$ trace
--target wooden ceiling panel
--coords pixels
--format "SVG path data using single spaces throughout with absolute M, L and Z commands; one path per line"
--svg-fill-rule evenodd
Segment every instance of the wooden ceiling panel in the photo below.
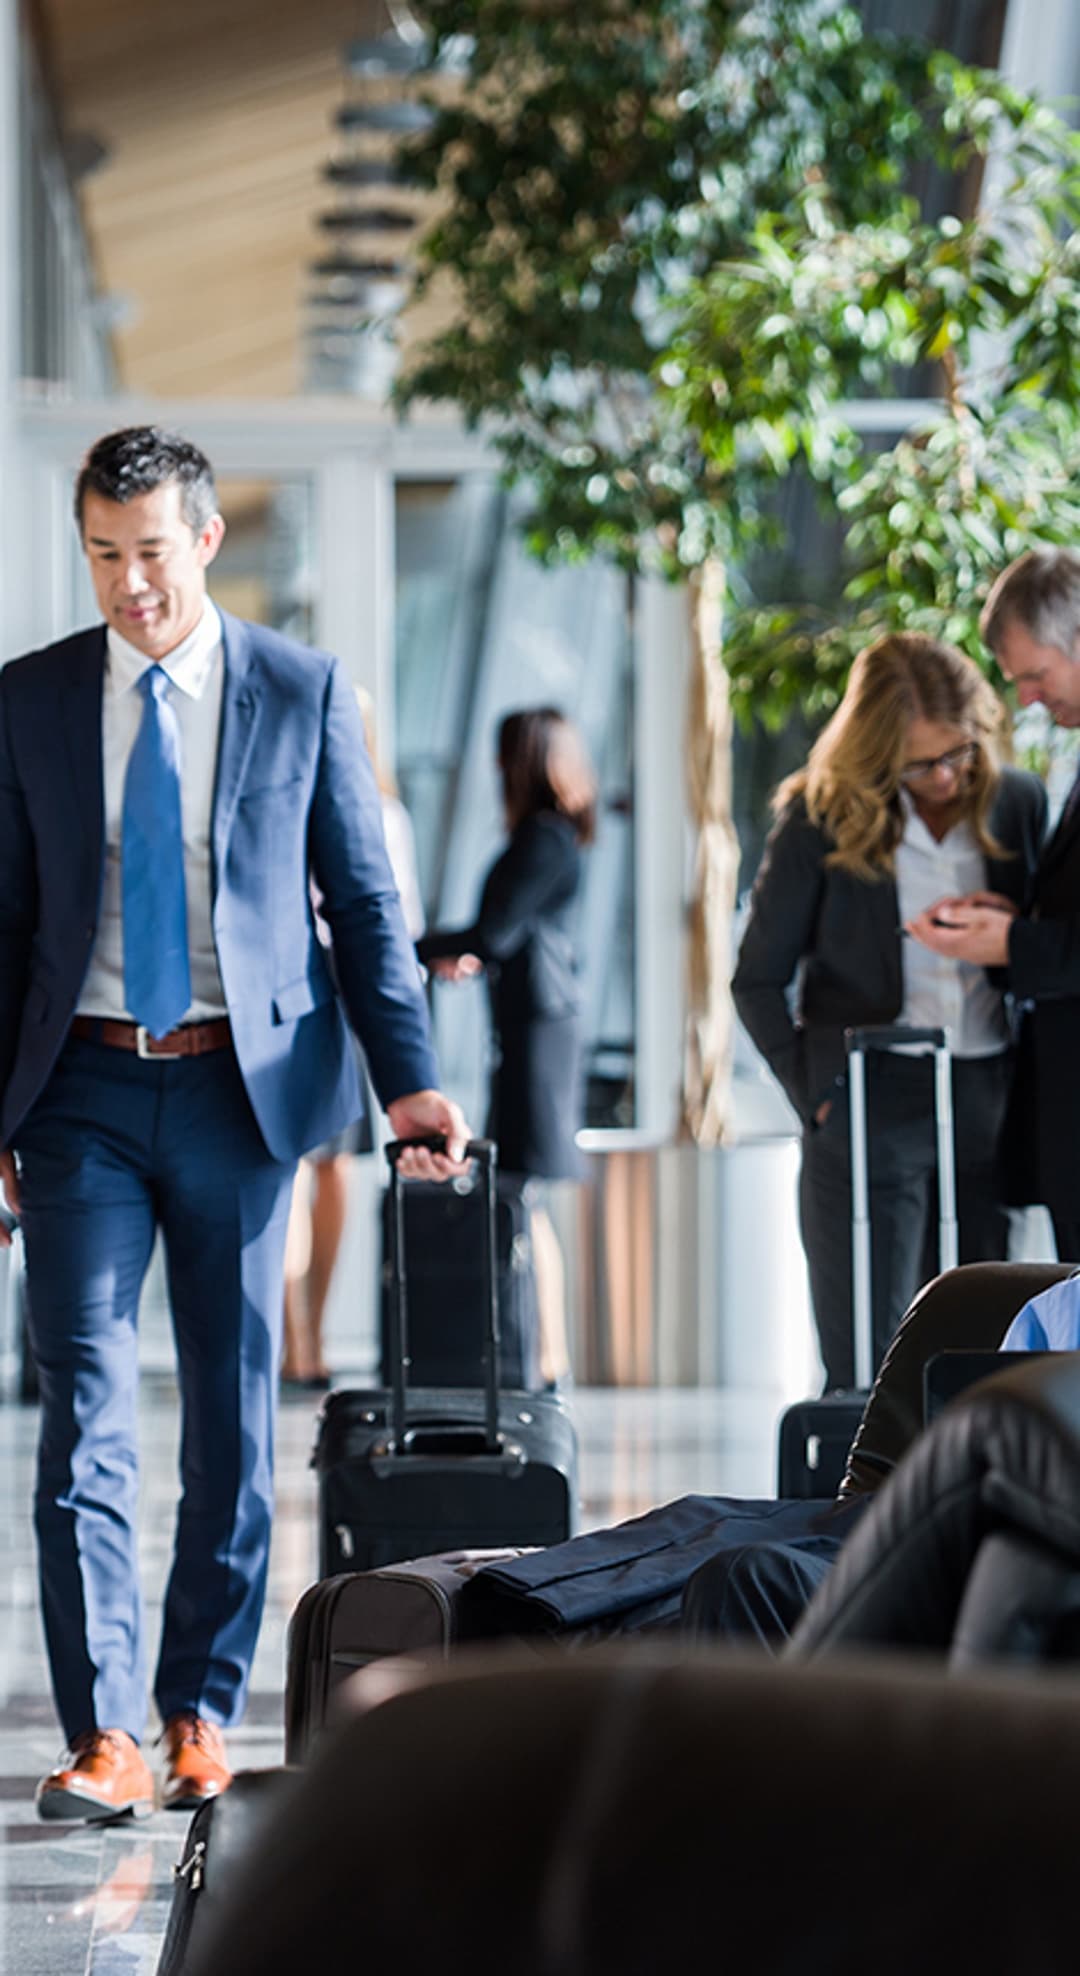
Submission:
M 346 93 L 343 47 L 355 35 L 385 32 L 389 21 L 381 0 L 187 0 L 180 8 L 148 7 L 145 0 L 38 0 L 47 61 L 64 129 L 91 132 L 108 146 L 108 159 L 79 189 L 100 290 L 131 299 L 131 320 L 114 337 L 121 387 L 127 391 L 217 397 L 289 395 L 302 388 L 308 265 L 329 247 L 316 216 L 334 202 L 320 168 L 342 148 L 332 120 Z

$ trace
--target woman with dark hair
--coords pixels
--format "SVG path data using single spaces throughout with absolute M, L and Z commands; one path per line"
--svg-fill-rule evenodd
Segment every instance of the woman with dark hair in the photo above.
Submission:
M 827 1388 L 853 1384 L 849 1155 L 844 1033 L 846 1026 L 898 1023 L 947 1029 L 952 1047 L 960 1261 L 999 1259 L 1007 1254 L 1008 1223 L 996 1159 L 1011 1066 L 1001 987 L 981 968 L 943 959 L 902 938 L 903 924 L 942 895 L 992 888 L 1023 904 L 1032 881 L 1046 815 L 1045 792 L 1036 777 L 998 765 L 1002 705 L 973 662 L 949 645 L 915 633 L 884 636 L 857 655 L 841 705 L 820 735 L 805 768 L 782 783 L 773 802 L 778 815 L 756 881 L 733 984 L 737 1012 L 802 1119 L 800 1221 Z M 932 1066 L 929 1058 L 898 1049 L 870 1061 L 869 1139 L 875 1365 L 922 1277 L 936 1273 Z
M 574 1137 L 580 1118 L 580 1058 L 578 963 L 573 942 L 573 923 L 581 879 L 581 853 L 596 834 L 596 780 L 583 742 L 573 724 L 555 707 L 536 707 L 512 712 L 499 725 L 497 755 L 510 842 L 486 875 L 474 924 L 458 930 L 434 929 L 417 942 L 418 956 L 440 979 L 458 981 L 486 971 L 493 1029 L 493 1062 L 486 1133 L 498 1143 L 501 1170 L 524 1179 L 577 1178 L 581 1170 Z M 565 1344 L 562 1337 L 561 1255 L 547 1214 L 533 1208 L 533 1240 L 541 1314 L 543 1370 L 550 1379 L 565 1371 Z

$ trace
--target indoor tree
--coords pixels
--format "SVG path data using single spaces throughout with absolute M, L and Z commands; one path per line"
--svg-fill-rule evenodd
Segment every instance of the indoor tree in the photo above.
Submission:
M 894 227 L 914 164 L 980 156 L 992 132 L 972 114 L 982 100 L 973 75 L 911 41 L 866 34 L 855 10 L 828 0 L 590 0 L 426 0 L 432 64 L 469 49 L 461 94 L 437 101 L 429 134 L 402 156 L 408 178 L 439 193 L 439 215 L 419 246 L 416 290 L 442 297 L 442 327 L 411 352 L 397 399 L 452 403 L 471 424 L 483 420 L 509 479 L 528 489 L 527 541 L 549 560 L 608 555 L 629 571 L 656 572 L 687 585 L 695 648 L 688 730 L 689 786 L 699 837 L 689 970 L 685 1121 L 701 1143 L 716 1143 L 725 1129 L 729 1037 L 728 942 L 738 854 L 730 819 L 730 713 L 726 668 L 719 662 L 721 609 L 731 555 L 764 527 L 762 486 L 800 454 L 830 483 L 851 446 L 837 414 L 820 457 L 814 431 L 864 371 L 864 337 L 823 341 L 798 376 L 799 405 L 781 417 L 771 374 L 760 381 L 751 349 L 737 375 L 722 375 L 718 268 L 750 267 L 775 252 L 797 262 L 799 235 Z M 775 335 L 764 315 L 754 331 L 763 360 L 772 359 Z

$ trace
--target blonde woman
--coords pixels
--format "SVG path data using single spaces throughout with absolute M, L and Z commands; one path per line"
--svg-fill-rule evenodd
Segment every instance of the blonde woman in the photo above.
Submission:
M 804 769 L 784 781 L 773 800 L 777 818 L 759 870 L 734 980 L 735 1001 L 744 1024 L 798 1112 L 804 1126 L 799 1217 L 827 1389 L 853 1384 L 849 1157 L 844 1030 L 849 1025 L 896 1023 L 947 1027 L 952 1045 L 960 1261 L 1005 1257 L 1008 1227 L 997 1168 L 997 1148 L 1008 1092 L 1010 1061 L 1006 1013 L 999 985 L 981 967 L 944 958 L 903 937 L 902 924 L 941 896 L 991 888 L 1025 905 L 1047 816 L 1045 793 L 1036 777 L 998 764 L 998 739 L 1004 709 L 976 666 L 958 650 L 918 633 L 884 636 L 858 655 L 841 705 L 819 737 Z M 931 1059 L 896 1050 L 869 1060 L 869 1128 L 875 1365 L 920 1280 L 935 1272 L 936 1201 Z

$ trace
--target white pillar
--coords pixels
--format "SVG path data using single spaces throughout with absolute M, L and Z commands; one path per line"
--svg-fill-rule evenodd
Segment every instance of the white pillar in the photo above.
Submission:
M 394 478 L 389 448 L 374 447 L 333 457 L 322 466 L 319 479 L 317 643 L 340 657 L 350 677 L 372 695 L 376 707 L 379 750 L 383 760 L 393 762 L 395 550 Z
M 1075 0 L 1009 0 L 1005 23 L 999 68 L 1003 77 L 1017 87 L 1042 97 L 1071 122 L 1076 122 L 1074 100 L 1080 74 L 1080 11 Z

